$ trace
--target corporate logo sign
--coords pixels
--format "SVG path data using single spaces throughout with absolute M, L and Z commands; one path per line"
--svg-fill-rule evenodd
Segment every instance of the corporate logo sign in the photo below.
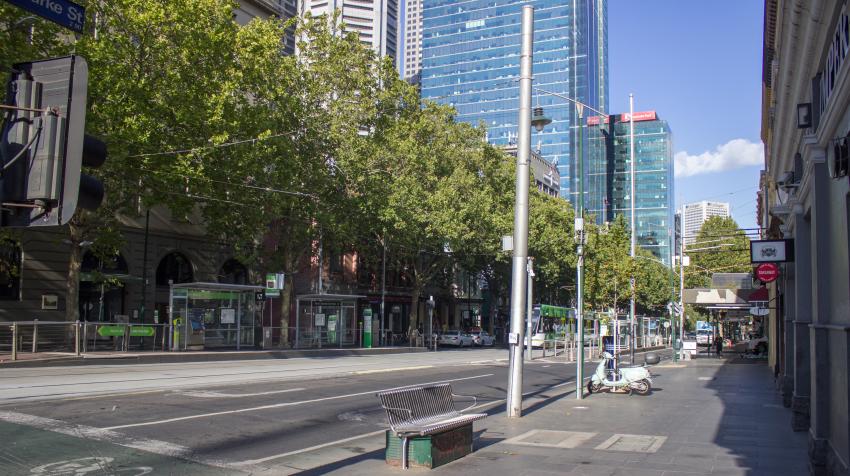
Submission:
M 751 263 L 767 263 L 790 262 L 794 261 L 793 250 L 793 239 L 784 239 L 782 240 L 755 240 L 750 242 L 751 259 Z
M 78 33 L 82 33 L 85 20 L 85 8 L 69 0 L 6 0 L 7 2 L 53 22 Z
M 651 121 L 657 119 L 656 111 L 643 111 L 634 113 L 634 122 Z M 594 126 L 603 123 L 607 124 L 609 121 L 607 117 L 597 116 L 589 116 L 586 122 L 588 126 Z M 619 122 L 629 122 L 630 118 L 630 113 L 625 113 L 620 115 Z

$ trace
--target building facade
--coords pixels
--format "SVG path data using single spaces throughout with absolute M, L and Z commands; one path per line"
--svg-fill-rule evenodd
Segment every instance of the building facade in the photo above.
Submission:
M 681 214 L 683 222 L 684 241 L 686 245 L 694 243 L 699 232 L 703 224 L 708 218 L 716 216 L 723 217 L 731 217 L 729 202 L 718 202 L 702 201 L 683 205 Z
M 538 151 L 532 149 L 531 154 L 530 172 L 539 191 L 551 196 L 560 196 L 560 177 L 557 166 L 543 159 Z M 506 152 L 516 159 L 517 156 L 517 147 L 514 145 L 504 147 Z
M 635 168 L 635 226 L 638 245 L 647 250 L 669 267 L 672 259 L 675 220 L 674 187 L 674 172 L 672 132 L 667 122 L 659 118 L 655 111 L 634 112 Z M 631 150 L 629 114 L 611 115 L 608 120 L 595 116 L 587 118 L 587 127 L 598 139 L 599 149 L 609 158 L 590 170 L 586 186 L 588 197 L 598 197 L 590 202 L 587 211 L 597 217 L 598 221 L 611 221 L 617 215 L 624 215 L 628 223 L 631 218 L 631 185 L 630 154 Z
M 455 106 L 458 120 L 486 126 L 488 140 L 495 145 L 514 144 L 517 134 L 519 91 L 515 79 L 519 76 L 521 13 L 523 4 L 535 6 L 533 71 L 534 87 L 574 98 L 598 109 L 606 110 L 608 99 L 607 60 L 607 0 L 576 1 L 535 0 L 530 2 L 518 0 L 475 0 L 460 2 L 456 0 L 434 0 L 423 4 L 421 14 L 421 90 L 423 98 Z M 543 106 L 553 122 L 542 131 L 534 134 L 532 138 L 544 160 L 557 165 L 561 180 L 560 195 L 575 201 L 579 137 L 583 137 L 583 161 L 600 160 L 590 150 L 590 131 L 580 126 L 576 109 L 572 103 L 551 95 L 535 92 L 534 104 Z
M 341 20 L 345 27 L 345 31 L 357 33 L 361 42 L 372 47 L 374 51 L 383 56 L 387 56 L 397 62 L 398 44 L 399 10 L 398 0 L 300 0 L 299 13 L 302 16 L 309 13 L 313 16 L 327 15 L 331 16 L 337 11 L 341 12 Z
M 250 22 L 254 18 L 262 18 L 277 17 L 284 20 L 292 18 L 297 15 L 297 0 L 240 0 L 235 8 L 234 17 L 235 21 L 240 25 L 244 25 Z M 284 45 L 284 54 L 294 54 L 295 48 L 294 33 L 294 29 L 290 29 L 286 37 Z
M 847 169 L 850 162 L 850 34 L 850 8 L 846 0 L 767 0 L 765 4 L 762 87 L 762 138 L 765 148 L 765 168 L 761 182 L 759 216 L 765 239 L 789 239 L 786 245 L 793 248 L 793 258 L 780 264 L 780 278 L 768 285 L 772 304 L 769 319 L 769 363 L 775 373 L 785 404 L 793 409 L 792 427 L 807 434 L 811 474 L 850 475 L 850 376 L 850 248 L 850 181 Z
M 418 83 L 422 56 L 422 0 L 406 0 L 403 21 L 404 25 L 403 46 L 400 50 L 404 56 L 399 59 L 398 63 L 401 68 L 401 74 L 403 78 L 413 83 Z

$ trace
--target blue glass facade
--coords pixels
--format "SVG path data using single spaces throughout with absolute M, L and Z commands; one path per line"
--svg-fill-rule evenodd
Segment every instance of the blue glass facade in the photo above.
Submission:
M 660 260 L 669 266 L 671 262 L 672 231 L 675 225 L 674 179 L 672 133 L 667 122 L 659 119 L 652 113 L 654 120 L 636 120 L 634 124 L 635 150 L 635 225 L 637 232 L 637 244 L 651 252 Z M 624 215 L 628 222 L 631 216 L 630 191 L 630 130 L 628 122 L 619 122 L 615 125 L 613 174 L 611 178 L 614 215 Z
M 458 112 L 458 120 L 486 125 L 489 141 L 496 145 L 509 145 L 516 141 L 518 116 L 518 84 L 520 53 L 520 27 L 522 6 L 529 3 L 535 7 L 534 60 L 534 86 L 577 99 L 598 109 L 607 110 L 608 93 L 607 68 L 607 0 L 423 0 L 421 92 L 423 98 L 454 106 Z M 561 178 L 561 195 L 574 201 L 579 130 L 575 107 L 563 99 L 549 95 L 535 93 L 533 104 L 542 106 L 553 121 L 543 132 L 533 132 L 532 141 L 545 160 L 557 163 Z M 591 168 L 589 162 L 605 156 L 591 149 L 593 129 L 583 127 L 585 171 Z

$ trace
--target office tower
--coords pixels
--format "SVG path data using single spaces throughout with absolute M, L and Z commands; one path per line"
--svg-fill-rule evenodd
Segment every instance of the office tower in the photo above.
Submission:
M 422 0 L 406 0 L 405 4 L 404 19 L 405 26 L 402 51 L 404 56 L 398 60 L 398 64 L 404 68 L 401 71 L 403 78 L 415 84 L 419 84 L 419 76 L 422 54 Z
M 674 179 L 674 167 L 671 129 L 666 121 L 659 118 L 655 111 L 634 112 L 635 168 L 635 198 L 634 202 L 637 245 L 652 253 L 658 259 L 669 266 L 675 230 Z M 605 179 L 610 185 L 611 208 L 609 212 L 612 216 L 623 215 L 629 223 L 631 216 L 631 198 L 630 125 L 627 114 L 614 116 L 613 159 L 610 176 Z
M 685 204 L 682 208 L 682 221 L 684 237 L 684 241 L 686 245 L 694 243 L 697 235 L 703 224 L 707 219 L 714 216 L 727 217 L 731 216 L 729 203 L 719 202 L 702 201 L 693 203 Z
M 398 0 L 301 0 L 300 12 L 302 16 L 308 12 L 313 16 L 326 15 L 333 15 L 334 11 L 341 10 L 340 20 L 345 24 L 345 31 L 357 33 L 361 42 L 372 47 L 376 52 L 383 56 L 389 56 L 395 62 L 397 61 L 398 11 Z
M 534 36 L 534 87 L 576 99 L 598 109 L 607 110 L 607 0 L 562 1 L 548 0 L 519 1 L 515 0 L 433 0 L 423 4 L 421 10 L 421 90 L 423 98 L 455 106 L 458 120 L 486 126 L 488 140 L 497 146 L 516 143 L 519 95 L 517 79 L 519 75 L 521 12 L 523 5 L 530 4 L 535 7 Z M 541 157 L 548 162 L 556 162 L 561 177 L 560 194 L 575 202 L 579 131 L 583 132 L 584 140 L 582 150 L 587 171 L 593 161 L 604 160 L 604 153 L 591 151 L 592 134 L 599 132 L 586 128 L 580 128 L 575 106 L 567 100 L 534 90 L 533 105 L 543 107 L 553 122 L 542 131 L 532 133 L 532 143 L 539 146 Z M 591 113 L 585 109 L 584 118 Z

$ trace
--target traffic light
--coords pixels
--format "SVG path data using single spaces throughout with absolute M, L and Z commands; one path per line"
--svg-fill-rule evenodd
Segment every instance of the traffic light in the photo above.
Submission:
M 91 211 L 99 206 L 104 196 L 103 184 L 96 178 L 81 174 L 81 166 L 98 167 L 105 161 L 107 153 L 105 143 L 84 134 L 88 69 L 84 57 L 73 56 L 15 64 L 7 86 L 6 100 L 3 107 L 5 115 L 0 144 L 0 161 L 2 168 L 0 175 L 0 196 L 2 203 L 0 226 L 9 227 L 48 226 L 64 225 L 71 219 L 78 205 Z

